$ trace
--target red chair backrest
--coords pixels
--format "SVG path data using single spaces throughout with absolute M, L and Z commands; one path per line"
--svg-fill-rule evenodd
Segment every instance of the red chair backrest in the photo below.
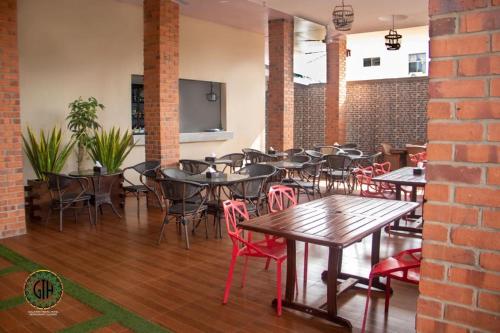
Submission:
M 241 219 L 245 220 L 249 220 L 249 215 L 244 202 L 231 200 L 227 200 L 223 202 L 224 215 L 226 223 L 227 232 L 233 242 L 236 246 L 240 241 L 244 243 L 247 242 L 241 236 L 242 230 L 237 227 L 238 221 Z
M 376 175 L 379 175 L 387 173 L 391 171 L 391 163 L 389 162 L 386 162 L 382 163 L 375 163 L 373 164 L 374 170 Z
M 268 195 L 269 210 L 272 213 L 284 210 L 285 209 L 297 205 L 297 200 L 295 195 L 295 191 L 291 188 L 283 185 L 275 185 L 270 188 Z

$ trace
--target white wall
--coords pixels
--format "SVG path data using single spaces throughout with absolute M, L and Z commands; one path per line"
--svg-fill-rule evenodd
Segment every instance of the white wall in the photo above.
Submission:
M 143 74 L 143 23 L 141 6 L 110 0 L 18 0 L 21 107 L 21 120 L 23 128 L 29 125 L 35 129 L 50 129 L 55 123 L 65 129 L 69 102 L 79 97 L 94 96 L 107 107 L 98 118 L 104 127 L 118 126 L 124 129 L 131 129 L 130 83 L 132 74 Z M 219 154 L 240 151 L 244 146 L 264 147 L 265 88 L 264 65 L 264 36 L 208 22 L 181 16 L 180 25 L 180 78 L 225 82 L 227 89 L 227 129 L 235 132 L 235 139 L 223 142 L 181 144 L 181 157 L 202 157 L 213 151 Z M 144 160 L 144 147 L 135 147 L 124 164 L 130 165 Z M 25 159 L 25 179 L 32 178 L 33 173 L 29 164 Z M 67 164 L 65 171 L 75 170 L 77 160 L 73 157 Z
M 403 36 L 400 49 L 396 51 L 388 51 L 385 46 L 385 41 L 384 37 L 389 31 L 384 31 L 356 34 L 351 34 L 347 36 L 347 48 L 351 50 L 351 56 L 347 58 L 346 71 L 346 78 L 348 81 L 359 80 L 365 80 L 404 77 L 409 77 L 408 68 L 408 55 L 415 53 L 427 53 L 427 71 L 428 69 L 428 39 L 428 26 L 422 26 L 405 29 L 395 29 Z M 363 58 L 372 58 L 375 57 L 380 57 L 380 66 L 370 67 L 363 67 Z M 420 75 L 428 75 L 426 73 Z

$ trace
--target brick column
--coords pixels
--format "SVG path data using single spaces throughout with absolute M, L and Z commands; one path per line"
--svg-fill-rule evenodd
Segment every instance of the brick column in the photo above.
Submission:
M 282 20 L 269 21 L 269 75 L 267 105 L 267 147 L 272 147 L 278 150 L 285 150 L 293 147 L 293 143 L 294 90 L 293 75 L 294 27 L 292 21 Z
M 178 90 L 179 70 L 179 5 L 168 0 L 144 0 L 144 96 L 146 143 L 146 160 L 156 159 L 161 161 L 162 166 L 177 165 L 179 158 L 179 94 Z
M 496 0 L 429 0 L 430 24 L 430 73 L 428 115 L 429 163 L 427 173 L 428 183 L 426 193 L 423 257 L 417 315 L 417 332 L 498 332 L 500 328 L 500 166 L 500 89 L 500 31 L 500 2 Z
M 17 37 L 17 0 L 2 0 L 0 4 L 0 114 L 1 127 L 0 136 L 0 238 L 4 238 L 19 235 L 26 233 L 24 202 L 22 141 L 21 137 L 19 83 L 19 61 Z
M 344 143 L 346 135 L 345 119 L 347 92 L 345 75 L 346 65 L 346 40 L 344 35 L 337 35 L 331 42 L 327 43 L 327 73 L 326 96 L 325 121 L 325 144 Z

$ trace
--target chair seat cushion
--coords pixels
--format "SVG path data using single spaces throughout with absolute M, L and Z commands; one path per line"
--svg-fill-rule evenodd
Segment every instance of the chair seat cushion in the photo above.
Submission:
M 69 203 L 73 201 L 77 202 L 90 200 L 91 196 L 88 194 L 84 194 L 79 197 L 78 198 L 79 193 L 73 193 L 69 192 L 71 193 L 65 193 L 59 198 L 54 199 L 54 202 L 59 203 Z

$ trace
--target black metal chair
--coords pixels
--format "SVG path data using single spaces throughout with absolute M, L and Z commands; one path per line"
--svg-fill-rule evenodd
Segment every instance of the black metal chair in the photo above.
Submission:
M 344 149 L 354 149 L 358 147 L 359 146 L 355 143 L 345 143 L 347 144 L 340 145 L 339 148 Z
M 270 162 L 277 161 L 279 157 L 260 152 L 258 151 L 251 151 L 247 153 L 246 154 L 246 160 L 249 162 L 246 164 L 255 164 L 263 162 Z
M 242 153 L 230 153 L 219 158 L 222 160 L 231 160 L 231 164 L 226 164 L 223 170 L 224 172 L 228 166 L 230 168 L 230 172 L 232 173 L 236 172 L 236 168 L 238 168 L 238 169 L 243 167 L 243 163 L 245 159 L 245 155 Z
M 314 150 L 305 150 L 305 154 L 310 157 L 311 157 L 311 162 L 316 162 L 322 160 L 324 155 L 318 151 Z
M 53 210 L 59 210 L 59 229 L 62 233 L 63 227 L 63 211 L 67 209 L 73 209 L 74 211 L 75 223 L 77 220 L 77 209 L 81 210 L 86 203 L 88 210 L 89 220 L 91 224 L 93 223 L 90 205 L 91 196 L 87 192 L 90 187 L 90 183 L 88 179 L 84 177 L 78 177 L 61 174 L 51 173 L 45 173 L 48 179 L 48 187 L 51 198 L 46 222 L 48 223 Z M 79 191 L 74 192 L 75 187 L 79 187 Z M 77 207 L 77 203 L 82 203 L 82 207 Z M 78 182 L 78 186 L 74 184 Z
M 181 180 L 185 180 L 186 177 L 193 174 L 186 171 L 180 169 L 174 168 L 165 168 L 160 171 L 160 175 L 166 178 L 176 179 Z
M 153 193 L 158 203 L 160 208 L 163 209 L 161 200 L 160 198 L 158 185 L 156 181 L 158 171 L 160 167 L 160 161 L 146 161 L 124 169 L 123 170 L 124 183 L 125 182 L 129 184 L 124 186 L 123 185 L 124 197 L 128 194 L 132 194 L 136 196 L 137 202 L 137 212 L 139 215 L 140 207 L 140 194 L 145 194 L 147 198 L 147 193 Z M 132 170 L 139 174 L 139 180 L 140 184 L 135 184 L 126 177 L 126 171 Z M 124 201 L 122 201 L 121 205 L 124 206 Z
M 356 149 L 352 149 L 348 148 L 350 149 L 342 149 L 343 153 L 342 151 L 343 154 L 351 155 L 362 156 L 363 154 L 364 153 L 360 150 Z
M 300 148 L 292 148 L 284 151 L 286 154 L 287 152 L 287 157 L 291 157 L 297 155 L 299 155 L 304 153 L 304 149 Z
M 301 163 L 306 163 L 310 162 L 311 158 L 309 156 L 303 155 L 295 155 L 291 156 L 288 156 L 286 160 L 287 161 Z
M 330 154 L 325 156 L 327 187 L 328 191 L 332 189 L 335 183 L 337 183 L 337 190 L 340 183 L 344 184 L 344 193 L 346 194 L 351 191 L 349 179 L 351 175 L 350 166 L 351 168 L 352 161 L 349 156 L 343 155 Z
M 157 179 L 162 189 L 166 207 L 166 212 L 162 224 L 158 244 L 160 244 L 165 231 L 165 227 L 169 222 L 170 216 L 175 218 L 179 234 L 181 231 L 181 225 L 184 229 L 186 248 L 190 248 L 188 232 L 188 223 L 193 223 L 192 233 L 194 234 L 196 228 L 204 217 L 206 237 L 208 239 L 207 211 L 206 196 L 202 193 L 206 189 L 206 185 L 194 182 L 179 180 L 171 178 L 165 178 L 163 179 Z M 195 225 L 195 221 L 199 222 Z
M 93 192 L 90 193 L 91 198 L 91 202 L 94 206 L 95 212 L 95 221 L 97 224 L 98 216 L 98 207 L 101 214 L 103 214 L 102 207 L 104 205 L 108 205 L 111 207 L 114 214 L 121 218 L 121 216 L 115 207 L 112 201 L 112 191 L 117 180 L 121 179 L 123 176 L 123 172 L 122 171 L 103 175 L 95 175 L 93 182 Z
M 268 178 L 265 174 L 264 176 L 259 176 L 247 178 L 237 182 L 228 185 L 228 189 L 233 200 L 238 200 L 244 202 L 247 207 L 249 214 L 253 214 L 257 216 L 260 216 L 262 206 L 266 201 L 265 185 Z
M 316 162 L 305 163 L 299 173 L 300 178 L 291 178 L 283 179 L 282 183 L 287 186 L 293 188 L 297 190 L 297 202 L 299 199 L 301 191 L 305 193 L 310 201 L 311 199 L 311 194 L 314 199 L 315 194 L 318 193 L 320 198 L 322 197 L 321 192 L 320 185 L 320 181 L 322 166 L 325 161 L 321 160 Z
M 277 170 L 274 166 L 270 165 L 258 164 L 251 164 L 242 168 L 238 171 L 236 173 L 240 174 L 249 175 L 250 177 L 271 176 L 275 174 Z
M 186 159 L 182 159 L 178 162 L 182 165 L 182 170 L 189 172 L 192 174 L 200 174 L 204 172 L 211 166 L 209 163 L 202 161 Z
M 248 153 L 255 152 L 261 153 L 261 151 L 256 149 L 250 148 L 243 148 L 242 151 L 245 157 L 244 156 L 244 160 L 245 164 L 249 164 L 251 163 L 249 157 L 248 158 Z

